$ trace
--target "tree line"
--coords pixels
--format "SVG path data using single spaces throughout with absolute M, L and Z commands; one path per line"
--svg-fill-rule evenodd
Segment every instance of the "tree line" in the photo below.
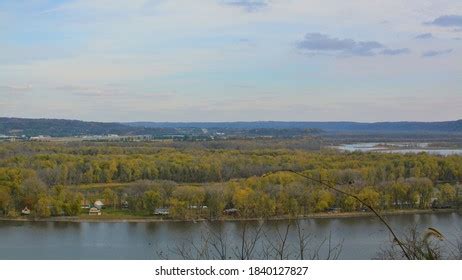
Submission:
M 334 193 L 312 182 L 307 182 L 291 174 L 280 173 L 262 177 L 266 173 L 278 170 L 293 169 L 310 176 L 331 182 L 346 191 L 357 195 L 378 209 L 406 209 L 454 206 L 459 200 L 456 182 L 462 181 L 462 156 L 440 156 L 424 154 L 344 153 L 328 150 L 317 152 L 294 149 L 272 149 L 266 148 L 244 149 L 216 149 L 196 147 L 164 147 L 152 143 L 108 144 L 80 143 L 5 143 L 0 146 L 0 212 L 4 215 L 17 216 L 22 208 L 28 207 L 38 216 L 63 215 L 78 215 L 82 203 L 103 200 L 108 208 L 121 209 L 123 205 L 128 211 L 150 215 L 158 208 L 168 208 L 172 218 L 185 219 L 205 218 L 218 219 L 226 215 L 225 209 L 236 209 L 235 214 L 241 217 L 262 218 L 277 216 L 295 216 L 318 212 L 335 211 L 360 211 L 364 208 L 353 199 Z M 84 187 L 90 183 L 99 187 Z

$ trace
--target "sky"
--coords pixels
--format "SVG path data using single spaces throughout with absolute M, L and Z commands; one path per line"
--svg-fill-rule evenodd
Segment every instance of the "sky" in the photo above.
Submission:
M 0 0 L 0 117 L 58 118 L 103 121 L 361 121 L 434 121 L 462 119 L 462 1 L 456 0 L 304 0 L 26 0 Z

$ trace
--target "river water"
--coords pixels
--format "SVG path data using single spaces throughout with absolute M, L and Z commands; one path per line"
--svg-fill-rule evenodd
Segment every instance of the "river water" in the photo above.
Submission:
M 201 240 L 211 228 L 227 241 L 227 258 L 236 258 L 237 252 L 242 240 L 241 235 L 245 225 L 248 234 L 247 241 L 255 235 L 253 229 L 263 227 L 252 259 L 265 258 L 269 255 L 261 253 L 270 251 L 269 241 L 279 245 L 278 232 L 283 236 L 287 227 L 288 220 L 279 221 L 249 222 L 236 221 L 216 222 L 209 224 L 202 222 L 69 222 L 24 222 L 0 221 L 0 259 L 157 259 L 162 258 L 181 259 L 179 247 L 187 252 L 194 253 L 191 249 L 191 240 L 199 247 L 204 244 Z M 332 246 L 342 243 L 339 259 L 367 259 L 376 258 L 379 251 L 390 243 L 390 235 L 376 217 L 362 217 L 349 218 L 300 219 L 300 225 L 305 235 L 310 237 L 308 254 L 330 236 Z M 414 225 L 421 229 L 433 227 L 441 231 L 449 240 L 454 241 L 462 237 L 462 213 L 431 213 L 426 214 L 392 215 L 386 217 L 394 229 L 401 234 Z M 287 252 L 289 258 L 296 259 L 298 238 L 296 227 L 289 227 Z M 320 251 L 320 257 L 325 258 L 328 250 L 327 241 Z
M 333 147 L 343 151 L 353 152 L 357 151 L 364 152 L 374 152 L 395 153 L 399 153 L 403 154 L 410 153 L 419 153 L 423 152 L 434 155 L 440 155 L 444 156 L 455 155 L 462 155 L 462 149 L 440 148 L 431 147 L 426 143 L 355 143 L 353 144 L 345 144 L 335 147 Z M 390 145 L 388 147 L 382 146 L 382 144 Z

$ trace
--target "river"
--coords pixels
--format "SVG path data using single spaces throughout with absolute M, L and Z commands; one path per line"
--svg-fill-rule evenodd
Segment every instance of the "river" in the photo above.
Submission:
M 453 155 L 462 155 L 462 149 L 458 148 L 443 148 L 431 147 L 426 143 L 356 143 L 352 144 L 344 144 L 339 146 L 333 147 L 343 151 L 353 152 L 357 151 L 366 152 L 374 152 L 395 153 L 399 153 L 403 154 L 408 153 L 419 153 L 424 152 L 429 154 L 446 156 Z
M 221 232 L 226 241 L 228 258 L 236 258 L 235 251 L 241 243 L 241 235 L 245 222 L 237 221 L 214 222 L 209 226 L 203 222 L 71 222 L 34 222 L 0 221 L 0 259 L 157 259 L 161 258 L 180 259 L 178 247 L 189 248 L 190 240 L 194 240 L 195 244 L 199 246 L 203 244 L 200 240 L 208 228 L 213 228 L 215 232 Z M 375 258 L 380 250 L 390 244 L 390 235 L 376 217 L 364 217 L 305 219 L 299 221 L 305 235 L 311 236 L 308 247 L 316 247 L 330 235 L 333 246 L 342 243 L 339 259 L 368 259 Z M 430 227 L 438 228 L 452 243 L 462 236 L 462 213 L 430 213 L 424 214 L 391 215 L 387 217 L 392 226 L 400 234 L 415 224 L 420 230 Z M 253 258 L 265 258 L 262 252 L 269 249 L 269 241 L 278 244 L 278 230 L 283 237 L 288 221 L 284 220 L 263 222 L 261 237 L 258 241 Z M 289 245 L 286 250 L 289 254 L 289 258 L 297 258 L 297 232 L 295 227 L 291 227 L 287 239 Z M 252 233 L 252 229 L 260 228 L 261 222 L 247 222 L 247 232 Z M 325 258 L 327 251 L 327 241 L 320 251 L 321 258 Z M 249 234 L 248 240 L 255 235 Z

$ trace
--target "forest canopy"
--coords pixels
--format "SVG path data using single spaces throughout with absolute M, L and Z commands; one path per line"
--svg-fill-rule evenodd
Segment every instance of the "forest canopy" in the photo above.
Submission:
M 152 216 L 158 208 L 169 209 L 169 217 L 180 219 L 207 218 L 216 219 L 227 215 L 232 208 L 239 217 L 264 218 L 279 216 L 295 216 L 328 211 L 361 211 L 365 207 L 353 199 L 340 195 L 295 175 L 282 172 L 262 177 L 269 172 L 291 169 L 331 183 L 346 191 L 357 195 L 378 209 L 423 209 L 458 205 L 460 192 L 458 182 L 462 180 L 462 156 L 440 156 L 425 154 L 347 153 L 330 150 L 313 151 L 282 148 L 281 144 L 275 148 L 248 145 L 246 149 L 228 148 L 215 148 L 193 145 L 164 145 L 153 142 L 113 143 L 49 143 L 16 142 L 0 144 L 0 215 L 17 216 L 25 206 L 35 215 L 41 217 L 66 215 L 71 216 L 82 214 L 82 206 L 102 200 L 107 208 L 116 211 L 123 210 L 134 215 Z

